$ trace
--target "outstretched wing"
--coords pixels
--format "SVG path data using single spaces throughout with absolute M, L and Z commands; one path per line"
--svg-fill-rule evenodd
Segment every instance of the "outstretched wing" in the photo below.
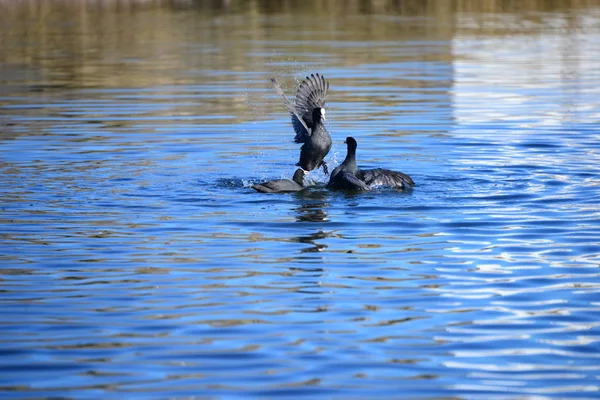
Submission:
M 306 77 L 299 86 L 297 92 L 294 104 L 294 113 L 292 113 L 292 122 L 296 134 L 295 141 L 302 144 L 310 136 L 313 126 L 312 113 L 315 108 L 324 108 L 325 104 L 325 100 L 329 89 L 329 83 L 321 74 L 317 73 Z
M 291 117 L 292 123 L 295 133 L 294 142 L 297 143 L 305 143 L 310 136 L 312 132 L 312 128 L 309 128 L 305 121 L 295 113 L 291 113 Z
M 378 168 L 377 169 L 365 170 L 361 170 L 358 177 L 363 180 L 369 187 L 384 186 L 394 187 L 398 189 L 408 189 L 414 186 L 414 181 L 407 175 L 403 173 L 386 169 Z
M 296 134 L 294 140 L 297 143 L 305 143 L 312 133 L 313 124 L 312 117 L 312 111 L 318 107 L 324 108 L 325 104 L 325 100 L 329 89 L 329 82 L 321 75 L 317 73 L 306 77 L 299 86 L 297 91 L 296 98 L 293 104 L 288 100 L 276 79 L 271 77 L 271 82 L 276 91 L 283 99 L 287 108 L 291 115 L 292 123 L 294 130 Z
M 288 99 L 275 78 L 271 78 L 271 82 L 276 91 L 283 99 L 285 103 L 286 107 L 290 113 L 292 118 L 292 122 L 296 135 L 295 141 L 298 142 L 298 136 L 301 135 L 304 137 L 310 136 L 310 129 L 308 125 L 303 121 L 301 115 L 297 113 L 296 109 L 292 103 Z

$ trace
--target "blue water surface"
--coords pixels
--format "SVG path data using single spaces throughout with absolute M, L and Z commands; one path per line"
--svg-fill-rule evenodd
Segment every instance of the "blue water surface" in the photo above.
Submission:
M 346 16 L 289 9 L 216 9 L 159 5 L 121 7 L 98 1 L 67 5 L 61 2 L 3 3 L 7 23 L 0 24 L 0 349 L 0 397 L 5 398 L 307 398 L 589 398 L 600 397 L 600 68 L 600 8 L 588 7 L 489 12 L 455 9 L 451 13 L 349 10 Z M 346 135 L 357 138 L 359 166 L 395 169 L 411 175 L 417 184 L 410 193 L 381 188 L 361 195 L 328 191 L 323 171 L 310 172 L 308 189 L 294 194 L 260 194 L 251 189 L 252 183 L 292 176 L 299 152 L 285 107 L 268 82 L 275 75 L 292 98 L 300 78 L 318 71 L 330 81 L 327 126 L 335 143 L 326 161 L 333 167 L 344 159 Z

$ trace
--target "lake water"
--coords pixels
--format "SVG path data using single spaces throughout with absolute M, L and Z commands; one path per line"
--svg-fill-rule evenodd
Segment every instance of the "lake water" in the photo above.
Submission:
M 572 398 L 600 398 L 600 3 L 592 1 L 519 2 L 329 1 L 278 2 L 88 1 L 0 1 L 0 398 L 307 398 Z M 293 175 L 299 152 L 285 108 L 267 81 L 275 75 L 292 97 L 300 78 L 316 71 L 330 80 L 327 124 L 335 145 L 326 160 L 332 168 L 345 158 L 345 136 L 357 138 L 359 166 L 396 169 L 412 176 L 417 186 L 409 193 L 383 189 L 361 194 L 333 193 L 324 187 L 327 178 L 321 170 L 308 175 L 313 186 L 298 194 L 260 194 L 250 184 Z

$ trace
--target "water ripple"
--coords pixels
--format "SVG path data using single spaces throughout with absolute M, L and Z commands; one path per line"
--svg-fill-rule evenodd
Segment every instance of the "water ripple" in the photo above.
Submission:
M 203 5 L 148 5 L 146 11 L 112 9 L 109 4 L 45 4 L 40 27 L 29 24 L 40 16 L 18 4 L 3 6 L 13 23 L 2 25 L 0 101 L 0 224 L 0 280 L 1 284 L 0 393 L 7 398 L 68 396 L 112 398 L 135 397 L 281 397 L 397 398 L 400 385 L 406 398 L 597 398 L 600 348 L 600 214 L 597 205 L 600 168 L 596 60 L 600 12 L 595 8 L 512 10 L 509 5 L 499 13 L 437 8 L 434 14 L 418 14 L 320 8 L 317 14 L 298 9 L 240 9 L 233 13 Z M 250 188 L 255 182 L 292 176 L 299 153 L 284 106 L 267 82 L 275 74 L 291 95 L 299 77 L 318 70 L 332 81 L 327 125 L 335 143 L 326 161 L 334 167 L 345 157 L 344 137 L 357 137 L 359 165 L 400 170 L 414 177 L 416 189 L 405 193 L 383 188 L 362 194 L 331 192 L 325 187 L 328 177 L 319 170 L 309 173 L 310 188 L 295 194 L 259 194 Z

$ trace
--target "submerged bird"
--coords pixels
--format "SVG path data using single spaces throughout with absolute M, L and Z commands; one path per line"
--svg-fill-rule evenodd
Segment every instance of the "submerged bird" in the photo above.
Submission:
M 366 170 L 359 169 L 356 163 L 356 157 L 357 141 L 352 137 L 347 137 L 345 142 L 347 145 L 347 154 L 345 160 L 337 167 L 332 172 L 328 185 L 331 189 L 366 191 L 378 186 L 387 186 L 402 190 L 414 187 L 414 181 L 407 175 L 403 173 L 381 168 Z
M 292 123 L 296 135 L 294 139 L 295 143 L 302 143 L 300 159 L 297 165 L 307 172 L 322 166 L 325 173 L 328 174 L 328 169 L 324 159 L 332 147 L 332 140 L 323 123 L 325 119 L 325 101 L 329 88 L 329 82 L 321 75 L 317 73 L 306 77 L 304 81 L 299 85 L 295 100 L 293 104 L 288 100 L 276 79 L 272 77 L 271 82 L 277 92 L 284 100 L 287 108 L 291 115 Z
M 279 179 L 261 183 L 253 185 L 252 188 L 260 192 L 267 193 L 292 192 L 299 191 L 304 189 L 304 179 L 305 171 L 300 168 L 295 171 L 293 176 L 293 180 L 285 179 Z

